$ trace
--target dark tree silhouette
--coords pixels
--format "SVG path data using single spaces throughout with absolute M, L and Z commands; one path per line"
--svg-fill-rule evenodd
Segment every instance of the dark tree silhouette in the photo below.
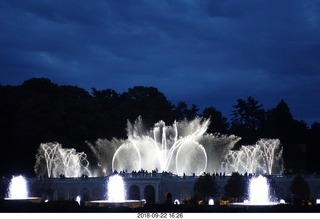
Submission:
M 310 196 L 310 189 L 308 184 L 304 178 L 299 174 L 295 176 L 289 188 L 290 188 L 291 192 L 293 196 L 293 203 L 296 204 L 301 204 L 306 201 L 309 200 Z
M 232 112 L 232 126 L 242 126 L 246 127 L 251 130 L 258 130 L 261 126 L 262 121 L 264 117 L 264 111 L 262 108 L 262 104 L 259 104 L 259 101 L 255 100 L 253 97 L 249 96 L 246 100 L 240 99 L 237 100 L 237 104 L 233 106 L 235 108 Z
M 226 184 L 224 188 L 225 192 L 225 196 L 234 202 L 237 202 L 242 201 L 247 197 L 248 185 L 248 176 L 243 176 L 238 173 L 239 172 L 234 172 L 229 179 Z
M 237 104 L 233 106 L 234 110 L 232 112 L 231 117 L 232 115 L 231 122 L 231 132 L 239 136 L 242 136 L 241 144 L 254 144 L 260 136 L 260 130 L 262 125 L 264 121 L 264 116 L 265 112 L 262 108 L 262 104 L 259 104 L 259 101 L 255 100 L 253 97 L 249 96 L 246 100 L 240 99 L 237 100 Z
M 99 138 L 103 138 L 110 139 L 115 136 L 121 137 L 125 137 L 126 133 L 123 127 L 126 123 L 126 117 L 120 113 L 122 112 L 118 110 L 121 105 L 121 96 L 122 95 L 111 89 L 101 90 L 97 90 L 94 88 L 92 88 L 92 92 L 93 98 L 97 103 L 98 111 L 96 115 L 96 133 Z
M 186 119 L 187 120 L 191 120 L 197 117 L 198 115 L 199 108 L 194 104 L 192 104 L 191 108 L 189 108 L 187 103 L 183 101 L 180 101 L 174 109 L 174 115 L 176 120 L 182 120 Z
M 206 203 L 208 203 L 208 201 L 210 198 L 214 198 L 217 194 L 218 195 L 219 188 L 217 184 L 214 176 L 207 173 L 200 176 L 199 177 L 196 181 L 194 185 L 194 189 L 195 195 L 197 198 L 202 200 Z
M 1 118 L 8 118 L 1 124 L 6 127 L 5 145 L 10 147 L 4 157 L 2 154 L 1 165 L 1 170 L 3 174 L 19 174 L 34 175 L 33 166 L 35 160 L 35 155 L 40 143 L 51 141 L 59 141 L 66 147 L 77 147 L 77 150 L 83 151 L 86 149 L 85 144 L 85 140 L 96 138 L 94 130 L 95 124 L 96 105 L 89 93 L 82 89 L 74 86 L 57 86 L 48 79 L 42 78 L 38 79 L 34 78 L 24 82 L 22 85 L 14 88 L 10 87 L 4 87 L 5 92 L 11 92 L 1 102 L 5 105 L 6 111 L 2 111 Z
M 102 111 L 106 112 L 113 115 L 115 114 L 119 106 L 121 100 L 120 98 L 120 94 L 115 91 L 111 89 L 101 90 L 97 90 L 94 88 L 92 88 L 92 93 L 93 97 L 97 102 Z
M 173 113 L 172 115 L 173 106 L 170 101 L 168 101 L 164 94 L 157 89 L 158 88 L 151 87 L 135 86 L 137 87 L 130 88 L 125 92 L 121 95 L 121 105 L 119 111 L 125 118 L 131 121 L 135 121 L 140 115 L 142 117 L 146 128 L 151 128 L 157 121 L 163 120 L 167 123 L 171 123 L 173 120 Z
M 286 102 L 282 99 L 276 107 L 272 109 L 267 112 L 267 119 L 265 123 L 264 130 L 265 135 L 271 138 L 279 138 L 283 146 L 283 154 L 285 169 L 288 172 L 294 173 L 297 172 L 304 172 L 306 169 L 306 158 L 307 128 L 306 124 L 302 121 L 298 121 L 294 119 Z
M 211 122 L 209 126 L 207 131 L 210 133 L 217 133 L 228 134 L 229 124 L 226 117 L 223 117 L 222 113 L 213 107 L 209 107 L 204 109 L 202 115 L 200 115 L 204 118 L 210 118 Z
M 309 130 L 307 140 L 308 140 L 307 155 L 307 167 L 310 172 L 315 172 L 319 173 L 320 171 L 320 152 L 319 154 L 320 148 L 320 144 L 319 146 L 320 138 L 320 123 L 316 122 L 311 125 L 311 129 Z

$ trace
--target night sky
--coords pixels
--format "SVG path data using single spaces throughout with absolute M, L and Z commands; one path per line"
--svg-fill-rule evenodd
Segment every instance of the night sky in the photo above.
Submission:
M 185 101 L 188 105 L 195 104 L 201 109 L 205 107 L 213 107 L 222 112 L 223 116 L 228 118 L 238 98 L 245 99 L 250 95 L 262 104 L 265 110 L 273 108 L 284 98 L 296 120 L 303 120 L 308 124 L 320 121 L 320 1 L 314 0 L 307 1 L 295 0 L 178 0 L 103 0 L 86 1 L 82 0 L 25 0 L 21 1 L 9 0 L 0 0 L 0 85 L 21 85 L 24 81 L 34 77 L 44 77 L 59 85 L 74 85 L 85 89 L 91 93 L 91 87 L 98 90 L 111 89 L 121 93 L 135 86 L 152 86 L 158 88 L 174 105 L 179 101 Z

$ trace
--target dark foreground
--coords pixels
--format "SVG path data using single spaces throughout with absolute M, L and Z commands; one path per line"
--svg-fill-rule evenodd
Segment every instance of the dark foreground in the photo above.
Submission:
M 18 201 L 0 201 L 0 213 L 64 213 L 62 212 L 71 213 L 86 212 L 90 213 L 109 212 L 115 213 L 144 212 L 171 212 L 194 213 L 233 213 L 231 212 L 239 213 L 243 212 L 246 213 L 255 212 L 268 213 L 277 212 L 290 213 L 294 212 L 309 213 L 320 213 L 320 205 L 306 206 L 298 206 L 287 204 L 278 205 L 272 206 L 229 206 L 231 205 L 223 206 L 214 206 L 182 205 L 175 205 L 161 204 L 149 205 L 147 204 L 143 207 L 136 208 L 122 207 L 107 207 L 85 206 L 80 206 L 77 202 L 63 201 L 59 202 L 59 201 L 44 203 L 37 203 Z

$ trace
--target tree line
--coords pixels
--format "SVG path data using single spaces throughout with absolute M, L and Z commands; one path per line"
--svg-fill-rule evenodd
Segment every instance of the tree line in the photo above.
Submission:
M 76 150 L 85 152 L 90 160 L 91 152 L 86 143 L 95 141 L 99 138 L 110 139 L 114 137 L 119 138 L 127 138 L 126 128 L 128 120 L 132 122 L 141 116 L 146 129 L 150 129 L 157 122 L 162 120 L 167 124 L 171 124 L 176 120 L 191 120 L 197 117 L 211 118 L 211 123 L 208 128 L 207 133 L 233 134 L 242 138 L 236 147 L 243 145 L 253 144 L 261 138 L 276 138 L 280 140 L 283 147 L 283 156 L 286 173 L 311 173 L 320 171 L 318 147 L 320 141 L 320 122 L 315 122 L 309 127 L 302 121 L 297 120 L 293 117 L 287 104 L 282 98 L 273 109 L 264 109 L 262 104 L 251 96 L 235 100 L 230 122 L 219 110 L 212 106 L 208 106 L 201 111 L 195 104 L 190 105 L 183 100 L 174 105 L 161 91 L 154 87 L 135 86 L 120 94 L 113 89 L 98 90 L 93 87 L 91 93 L 77 86 L 65 85 L 57 85 L 47 78 L 32 78 L 17 86 L 0 85 L 0 108 L 1 140 L 0 175 L 17 174 L 25 173 L 33 176 L 34 172 L 35 155 L 40 144 L 46 142 L 59 142 L 65 147 L 75 148 Z

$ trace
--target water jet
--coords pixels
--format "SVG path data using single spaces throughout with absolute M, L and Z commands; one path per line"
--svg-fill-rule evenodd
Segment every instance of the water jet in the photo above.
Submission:
M 171 125 L 166 125 L 164 121 L 157 122 L 149 131 L 142 128 L 142 119 L 140 116 L 132 125 L 128 120 L 127 131 L 128 139 L 120 139 L 114 138 L 110 140 L 104 139 L 98 139 L 94 144 L 87 142 L 95 158 L 98 165 L 93 167 L 87 159 L 87 155 L 83 152 L 77 152 L 72 148 L 63 148 L 61 144 L 54 142 L 42 143 L 39 148 L 36 157 L 36 161 L 35 170 L 38 175 L 44 175 L 48 177 L 80 177 L 84 175 L 89 176 L 105 176 L 115 171 L 119 172 L 122 171 L 130 172 L 143 170 L 150 172 L 154 171 L 165 172 L 170 172 L 179 176 L 186 175 L 200 175 L 205 172 L 210 173 L 218 173 L 222 172 L 229 176 L 233 172 L 259 174 L 281 174 L 283 169 L 282 164 L 282 147 L 278 139 L 261 139 L 253 145 L 242 145 L 239 150 L 234 150 L 234 146 L 241 138 L 234 135 L 225 135 L 218 133 L 207 133 L 207 128 L 210 123 L 210 119 L 196 118 L 191 121 L 184 120 L 180 121 L 176 121 Z
M 32 202 L 39 203 L 41 202 L 41 198 L 39 197 L 33 197 L 29 196 L 29 191 L 27 179 L 23 176 L 21 175 L 17 175 L 19 176 L 12 176 L 12 177 L 9 184 L 7 195 L 5 198 L 6 201 L 17 202 Z
M 135 208 L 142 207 L 146 204 L 145 200 L 132 200 L 126 199 L 126 193 L 125 184 L 123 179 L 120 175 L 116 174 L 109 176 L 107 182 L 107 193 L 106 195 L 107 199 L 103 200 L 96 200 L 86 201 L 85 204 L 87 206 L 104 207 L 111 208 L 118 207 L 122 207 Z
M 248 195 L 248 199 L 243 201 L 244 202 L 239 202 L 231 203 L 231 205 L 240 206 L 270 206 L 274 205 L 283 204 L 283 200 L 280 202 L 273 201 L 274 197 L 271 196 L 270 191 L 270 186 L 266 177 L 261 175 L 257 175 L 259 176 L 253 176 L 249 181 Z

